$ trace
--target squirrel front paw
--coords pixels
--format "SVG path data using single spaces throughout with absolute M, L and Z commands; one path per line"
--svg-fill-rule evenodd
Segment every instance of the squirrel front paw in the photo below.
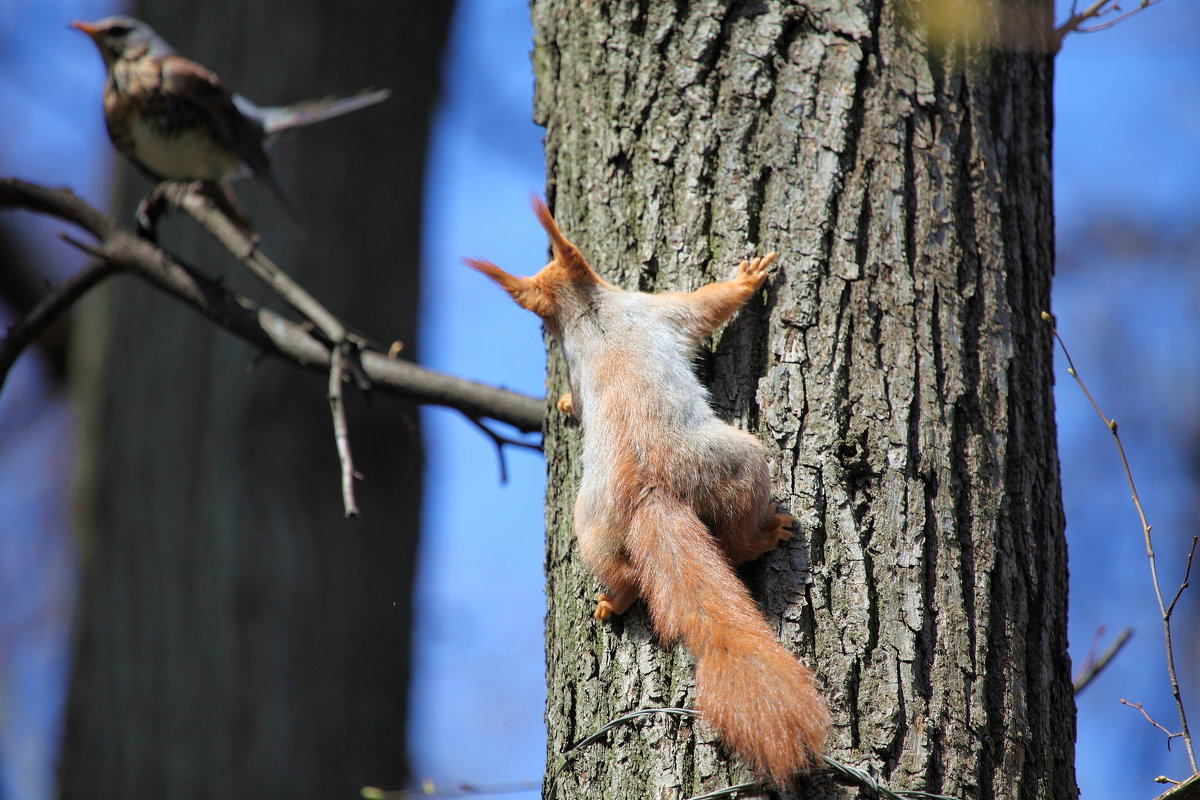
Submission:
M 574 411 L 574 407 L 572 395 L 571 393 L 563 393 L 556 403 L 556 407 L 559 412 L 570 415 L 573 415 Z
M 762 256 L 756 257 L 750 260 L 745 260 L 740 263 L 735 280 L 745 284 L 749 284 L 756 288 L 762 285 L 766 281 L 768 266 L 778 257 L 775 251 Z
M 773 527 L 768 536 L 773 537 L 775 543 L 773 547 L 778 545 L 780 542 L 788 540 L 792 537 L 793 533 L 792 527 L 794 523 L 793 517 L 789 514 L 783 513 L 775 513 L 773 520 Z

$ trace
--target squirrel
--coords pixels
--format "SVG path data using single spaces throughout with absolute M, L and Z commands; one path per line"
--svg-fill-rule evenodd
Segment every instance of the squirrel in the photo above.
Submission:
M 830 720 L 812 672 L 779 643 L 733 566 L 754 559 L 791 536 L 791 516 L 775 512 L 764 448 L 755 437 L 717 419 L 691 362 L 700 343 L 726 321 L 763 285 L 776 253 L 741 262 L 734 277 L 687 293 L 650 294 L 623 290 L 601 279 L 558 227 L 546 205 L 535 196 L 533 210 L 550 239 L 552 259 L 533 277 L 514 276 L 485 260 L 463 260 L 505 290 L 518 305 L 537 314 L 561 346 L 567 361 L 571 392 L 558 401 L 559 410 L 573 414 L 582 424 L 582 476 L 574 511 L 574 528 L 584 561 L 610 591 L 598 595 L 594 617 L 602 620 L 624 613 L 639 596 L 645 599 L 655 632 L 667 643 L 681 638 L 696 659 L 697 704 L 704 720 L 761 776 L 782 787 L 797 772 L 817 764 Z

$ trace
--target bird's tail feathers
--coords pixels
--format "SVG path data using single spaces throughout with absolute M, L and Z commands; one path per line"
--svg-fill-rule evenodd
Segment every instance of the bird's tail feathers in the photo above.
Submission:
M 381 102 L 389 97 L 391 91 L 385 89 L 365 91 L 349 97 L 339 98 L 324 98 L 305 101 L 286 106 L 272 107 L 255 107 L 254 111 L 268 136 L 286 130 L 309 125 L 367 107 Z
M 783 787 L 796 772 L 817 764 L 829 722 L 827 708 L 817 689 L 813 673 L 781 645 L 706 526 L 685 502 L 659 490 L 646 495 L 633 518 L 627 542 L 656 631 L 666 640 L 681 638 L 697 659 L 697 703 L 703 717 L 755 771 Z

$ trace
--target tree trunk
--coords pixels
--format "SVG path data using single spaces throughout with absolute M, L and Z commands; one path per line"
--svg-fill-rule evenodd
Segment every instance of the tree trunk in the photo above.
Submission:
M 356 484 L 362 517 L 345 522 L 325 380 L 270 361 L 254 367 L 256 352 L 149 288 L 122 278 L 89 314 L 76 383 L 82 430 L 78 516 L 83 543 L 84 581 L 60 779 L 65 798 L 354 798 L 364 784 L 395 785 L 407 779 L 405 743 L 411 581 L 420 520 L 421 454 L 414 410 L 380 396 L 367 405 L 352 386 L 346 389 L 351 445 L 364 480 Z M 303 130 L 274 150 L 279 181 L 300 213 L 303 235 L 288 230 L 284 211 L 267 190 L 247 180 L 235 186 L 263 238 L 262 249 L 336 314 L 381 341 L 403 340 L 413 354 L 425 144 L 450 5 L 373 2 L 352 12 L 316 0 L 263 2 L 158 0 L 135 10 L 180 52 L 209 66 L 233 89 L 265 105 L 388 86 L 394 95 L 382 105 Z M 257 299 L 272 297 L 188 220 L 171 220 L 159 232 L 166 246 Z M 115 214 L 126 223 L 149 183 L 124 167 Z
M 740 258 L 775 250 L 781 253 L 763 303 L 751 303 L 717 338 L 700 367 L 721 416 L 759 435 L 771 454 L 776 497 L 798 520 L 793 539 L 742 572 L 783 641 L 818 671 L 835 719 L 828 754 L 871 771 L 891 787 L 969 798 L 1074 798 L 1074 709 L 1066 644 L 1066 559 L 1057 465 L 1049 332 L 1038 314 L 1048 307 L 1054 245 L 1050 163 L 1052 57 L 1044 52 L 929 45 L 904 17 L 908 5 L 880 0 L 842 7 L 703 0 L 681 4 L 544 0 L 534 4 L 537 118 L 546 128 L 548 190 L 556 219 L 604 277 L 624 287 L 653 291 L 690 289 L 730 275 Z M 579 471 L 577 429 L 552 413 L 548 433 L 548 798 L 682 798 L 750 778 L 703 726 L 666 715 L 643 717 L 574 754 L 560 774 L 564 748 L 622 714 L 640 708 L 693 705 L 693 659 L 654 640 L 641 605 L 613 624 L 596 623 L 589 613 L 598 584 L 586 571 L 571 540 L 570 510 Z M 859 796 L 813 774 L 797 784 L 807 797 Z M 1051 2 L 1033 3 L 1027 23 L 1050 30 Z M 552 396 L 566 385 L 561 359 L 551 359 Z

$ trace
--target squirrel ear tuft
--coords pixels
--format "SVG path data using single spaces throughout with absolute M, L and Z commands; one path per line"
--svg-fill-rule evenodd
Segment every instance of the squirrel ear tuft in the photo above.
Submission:
M 532 206 L 535 214 L 549 237 L 554 257 L 559 266 L 578 276 L 590 276 L 594 277 L 594 273 L 576 246 L 563 235 L 545 203 L 542 199 L 535 195 L 532 198 Z
M 531 278 L 511 275 L 488 260 L 466 258 L 464 264 L 482 273 L 507 292 L 518 305 L 544 318 L 550 314 L 550 304 L 544 290 Z

